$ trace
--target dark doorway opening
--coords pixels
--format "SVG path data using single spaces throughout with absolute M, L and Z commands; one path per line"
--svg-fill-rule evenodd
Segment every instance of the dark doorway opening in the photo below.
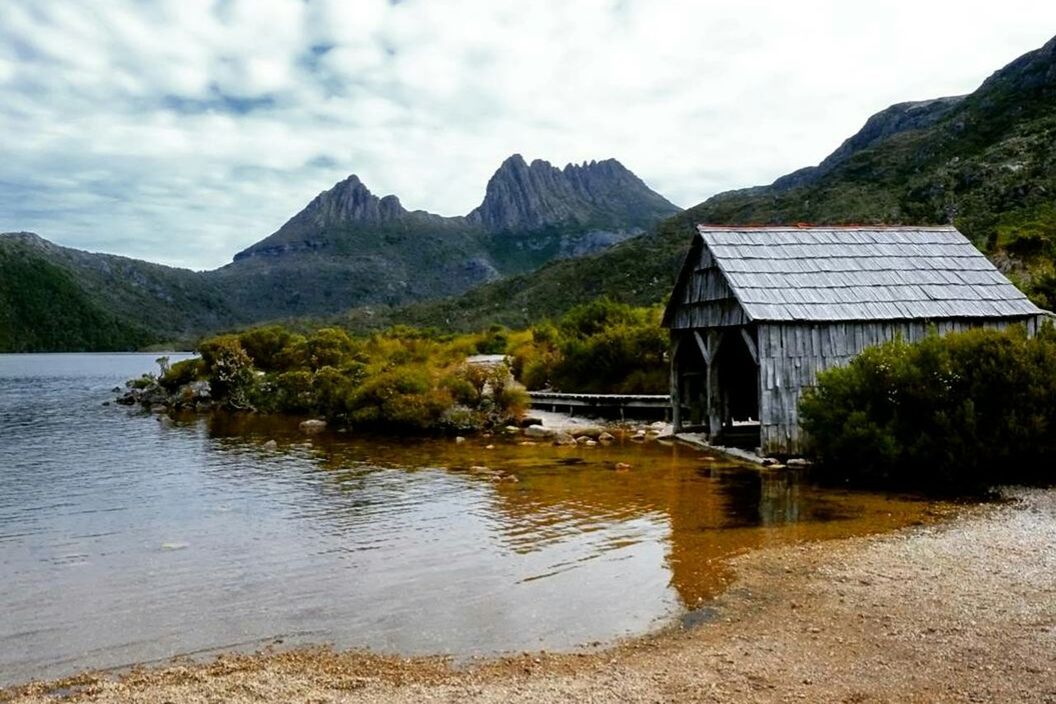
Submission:
M 740 329 L 726 333 L 716 355 L 713 373 L 717 374 L 717 389 L 720 402 L 722 428 L 717 439 L 721 444 L 752 449 L 759 446 L 759 368 Z

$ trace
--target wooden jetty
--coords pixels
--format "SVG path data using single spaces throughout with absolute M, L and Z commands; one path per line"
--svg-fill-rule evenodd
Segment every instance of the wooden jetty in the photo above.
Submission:
M 647 416 L 668 419 L 671 409 L 671 396 L 664 394 L 596 394 L 562 393 L 546 391 L 531 391 L 529 394 L 533 407 L 555 412 L 566 411 L 571 415 L 579 414 L 603 416 L 618 416 L 621 420 L 627 417 Z

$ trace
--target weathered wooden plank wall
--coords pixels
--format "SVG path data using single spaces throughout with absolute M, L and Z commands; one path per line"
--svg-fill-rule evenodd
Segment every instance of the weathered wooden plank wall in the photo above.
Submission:
M 1016 323 L 1026 323 L 1031 334 L 1037 330 L 1038 318 L 1024 320 L 988 319 L 940 320 L 932 322 L 919 320 L 816 323 L 763 323 L 758 326 L 761 440 L 763 452 L 769 454 L 796 454 L 802 451 L 806 439 L 800 428 L 798 418 L 798 402 L 805 388 L 814 386 L 819 372 L 832 367 L 845 365 L 865 349 L 900 337 L 911 342 L 923 339 L 933 329 L 942 335 L 975 327 L 1003 328 Z
M 691 274 L 680 290 L 680 300 L 671 323 L 672 329 L 694 329 L 724 327 L 742 325 L 748 322 L 747 317 L 707 248 L 700 247 L 699 257 Z

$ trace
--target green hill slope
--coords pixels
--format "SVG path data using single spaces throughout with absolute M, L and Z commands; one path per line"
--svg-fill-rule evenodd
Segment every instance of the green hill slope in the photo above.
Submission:
M 353 327 L 372 327 L 396 323 L 474 328 L 493 323 L 517 325 L 561 313 L 572 306 L 601 295 L 639 305 L 665 301 L 696 223 L 727 224 L 856 223 L 955 224 L 1045 308 L 1056 305 L 1056 39 L 996 72 L 970 95 L 894 105 L 870 118 L 864 127 L 818 166 L 801 169 L 768 185 L 720 194 L 662 223 L 654 236 L 641 236 L 594 256 L 551 264 L 528 276 L 521 276 L 482 286 L 458 298 L 392 310 L 355 310 L 346 318 Z
M 123 320 L 96 304 L 68 272 L 44 259 L 28 248 L 0 247 L 0 352 L 130 350 L 134 350 L 158 341 L 156 334 Z
M 650 305 L 667 299 L 692 232 L 690 219 L 680 215 L 664 222 L 653 231 L 616 245 L 598 254 L 552 262 L 532 273 L 508 278 L 480 286 L 458 297 L 425 302 L 399 308 L 363 307 L 353 309 L 335 321 L 354 330 L 362 331 L 400 324 L 464 331 L 481 329 L 493 324 L 521 327 L 544 318 L 554 318 L 578 304 L 602 296 L 634 305 Z

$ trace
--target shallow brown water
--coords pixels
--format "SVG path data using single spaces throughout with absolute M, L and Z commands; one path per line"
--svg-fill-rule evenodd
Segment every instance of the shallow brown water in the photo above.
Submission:
M 793 472 L 746 469 L 683 446 L 628 442 L 605 448 L 524 446 L 499 438 L 454 441 L 372 437 L 335 433 L 304 437 L 290 419 L 188 418 L 172 423 L 102 403 L 116 381 L 151 368 L 153 356 L 117 355 L 0 356 L 0 686 L 34 677 L 54 677 L 87 667 L 109 667 L 222 648 L 316 642 L 412 654 L 444 652 L 460 656 L 532 649 L 565 649 L 645 632 L 671 622 L 718 593 L 731 577 L 726 559 L 747 550 L 785 542 L 877 532 L 927 519 L 931 506 L 921 501 L 818 489 Z M 616 463 L 631 464 L 631 471 L 615 472 Z

